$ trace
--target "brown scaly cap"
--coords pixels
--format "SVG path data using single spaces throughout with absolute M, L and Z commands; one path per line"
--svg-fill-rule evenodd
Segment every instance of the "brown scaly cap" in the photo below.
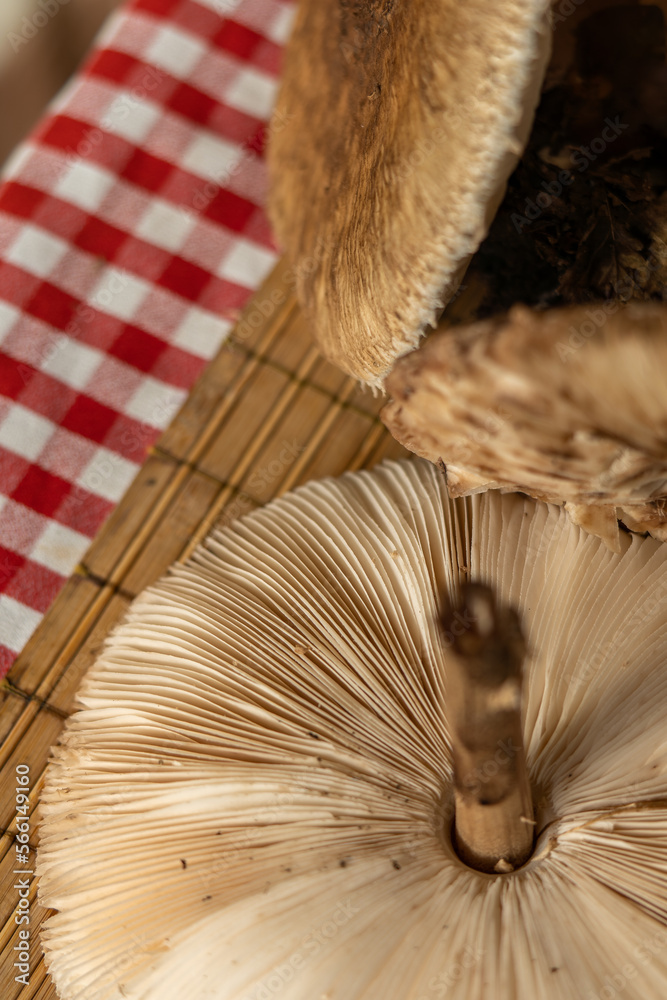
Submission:
M 549 53 L 550 34 L 543 0 L 466 1 L 452 0 L 302 1 L 286 58 L 283 80 L 272 126 L 269 159 L 272 181 L 270 213 L 278 236 L 297 266 L 299 298 L 309 313 L 322 351 L 336 364 L 370 384 L 379 385 L 396 358 L 416 345 L 425 326 L 431 324 L 456 288 L 467 261 L 483 239 L 526 140 Z
M 449 492 L 455 497 L 491 488 L 523 491 L 538 499 L 564 504 L 572 519 L 619 551 L 617 516 L 631 528 L 667 541 L 667 308 L 654 304 L 635 304 L 625 307 L 613 302 L 540 313 L 518 306 L 506 317 L 441 331 L 414 353 L 399 362 L 386 383 L 393 400 L 383 411 L 383 420 L 400 443 L 423 456 L 446 464 Z

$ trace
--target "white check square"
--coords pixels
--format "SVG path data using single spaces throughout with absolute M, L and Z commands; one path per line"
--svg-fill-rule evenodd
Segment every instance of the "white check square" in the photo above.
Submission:
M 235 243 L 232 249 L 222 262 L 218 270 L 218 276 L 224 279 L 249 288 L 255 288 L 271 270 L 277 259 L 276 253 L 259 246 L 247 240 L 240 238 Z
M 102 123 L 104 128 L 112 134 L 120 136 L 137 145 L 142 144 L 160 118 L 163 111 L 150 101 L 139 99 L 128 92 L 118 94 L 107 110 Z
M 47 419 L 19 404 L 14 404 L 3 421 L 0 425 L 0 445 L 30 461 L 36 460 L 55 431 L 55 425 Z
M 136 315 L 137 311 L 142 303 L 151 291 L 152 285 L 127 271 L 109 266 L 104 271 L 98 282 L 89 295 L 88 301 L 94 308 L 126 321 L 132 320 Z
M 41 370 L 67 385 L 80 391 L 86 389 L 93 375 L 104 359 L 105 355 L 100 351 L 62 335 L 54 345 L 45 362 L 41 366 Z
M 243 0 L 198 0 L 200 5 L 212 10 L 222 17 L 231 17 L 237 9 L 243 2 Z
M 107 193 L 116 181 L 114 175 L 100 167 L 82 160 L 74 160 L 61 176 L 54 188 L 54 195 L 89 212 L 94 212 L 99 209 Z
M 156 34 L 154 39 L 148 47 L 144 57 L 146 62 L 157 66 L 165 70 L 178 79 L 186 79 L 207 50 L 206 46 L 193 36 L 186 33 L 181 28 L 175 29 L 164 25 Z
M 42 619 L 42 614 L 17 601 L 5 594 L 0 594 L 0 643 L 15 652 L 20 651 L 30 638 Z
M 90 538 L 55 521 L 49 521 L 45 529 L 30 553 L 31 559 L 64 576 L 71 574 L 90 544 Z
M 158 198 L 154 198 L 138 224 L 136 231 L 137 235 L 150 243 L 172 252 L 177 252 L 182 249 L 189 235 L 197 222 L 197 217 L 193 214 L 177 208 Z
M 263 120 L 268 120 L 271 114 L 275 102 L 278 83 L 274 78 L 254 68 L 244 66 L 239 72 L 235 80 L 227 89 L 224 96 L 227 103 L 246 113 Z
M 163 430 L 172 419 L 182 404 L 187 394 L 185 390 L 167 384 L 150 376 L 146 376 L 133 396 L 124 407 L 125 414 L 141 422 Z
M 23 226 L 19 235 L 6 253 L 6 259 L 32 274 L 45 278 L 49 276 L 66 253 L 68 249 L 67 242 L 28 223 Z
M 243 149 L 239 146 L 214 136 L 210 132 L 200 131 L 195 136 L 192 142 L 185 151 L 181 159 L 181 165 L 189 171 L 223 186 L 243 158 L 244 154 Z
M 11 331 L 22 314 L 20 310 L 11 304 L 4 301 L 0 301 L 0 343 L 6 336 Z
M 220 346 L 227 337 L 232 326 L 231 322 L 219 316 L 198 307 L 191 307 L 181 321 L 171 342 L 186 351 L 204 359 L 208 360 L 214 356 Z
M 267 26 L 265 32 L 266 36 L 279 45 L 285 45 L 290 36 L 296 12 L 296 5 L 284 5 L 277 13 Z
M 117 453 L 103 447 L 99 447 L 78 478 L 76 483 L 85 489 L 112 502 L 116 503 L 121 499 L 138 471 L 139 465 L 124 458 Z

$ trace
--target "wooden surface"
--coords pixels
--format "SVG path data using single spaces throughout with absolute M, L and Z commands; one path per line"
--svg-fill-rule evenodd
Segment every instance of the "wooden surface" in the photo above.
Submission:
M 18 895 L 14 844 L 16 764 L 30 766 L 30 870 L 34 870 L 34 850 L 38 842 L 40 790 L 50 750 L 72 710 L 79 681 L 96 656 L 109 630 L 121 619 L 133 597 L 165 571 L 171 562 L 185 559 L 215 522 L 227 523 L 309 479 L 374 465 L 383 458 L 407 455 L 387 434 L 377 417 L 382 402 L 320 358 L 293 298 L 294 273 L 281 262 L 245 309 L 231 337 L 194 388 L 179 414 L 154 448 L 130 488 L 11 671 L 0 692 L 0 886 L 0 997 L 4 1000 L 51 1000 L 57 995 L 45 969 L 39 941 L 39 926 L 48 914 L 37 904 L 35 878 L 30 881 L 31 980 L 27 988 L 15 983 Z

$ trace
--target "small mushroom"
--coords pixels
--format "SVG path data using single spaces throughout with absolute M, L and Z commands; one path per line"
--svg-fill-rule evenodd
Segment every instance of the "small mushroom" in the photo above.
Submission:
M 323 352 L 342 368 L 372 385 L 379 385 L 396 358 L 416 345 L 425 326 L 432 323 L 457 286 L 470 255 L 478 248 L 501 200 L 507 180 L 525 144 L 549 56 L 551 37 L 545 0 L 429 0 L 425 3 L 302 0 L 286 55 L 281 88 L 270 132 L 269 159 L 272 181 L 270 212 L 276 233 L 297 266 L 298 291 Z
M 613 303 L 542 312 L 516 306 L 507 317 L 454 328 L 435 335 L 419 349 L 398 362 L 386 383 L 393 400 L 383 409 L 383 419 L 394 436 L 407 447 L 434 462 L 444 461 L 451 496 L 460 496 L 486 489 L 521 490 L 538 499 L 563 504 L 573 521 L 602 538 L 614 551 L 621 551 L 617 517 L 630 528 L 667 541 L 667 308 L 651 303 L 634 303 L 622 308 Z
M 667 993 L 667 685 L 666 548 L 651 538 L 625 535 L 618 555 L 571 523 L 560 508 L 497 491 L 451 501 L 436 466 L 415 460 L 308 485 L 227 528 L 213 532 L 189 560 L 139 597 L 88 675 L 45 780 L 39 866 L 41 901 L 60 911 L 48 920 L 43 938 L 47 963 L 62 1000 L 167 1000 L 193 997 L 226 1000 L 418 1000 L 569 1000 L 603 995 L 608 984 L 630 1000 L 662 1000 Z M 522 868 L 489 875 L 466 866 L 452 846 L 452 750 L 444 676 L 455 635 L 465 637 L 470 624 L 463 613 L 441 631 L 437 621 L 442 596 L 453 600 L 468 578 L 490 585 L 502 605 L 516 608 L 527 645 L 523 741 L 535 814 L 536 849 Z M 473 777 L 483 785 L 520 746 L 500 745 Z

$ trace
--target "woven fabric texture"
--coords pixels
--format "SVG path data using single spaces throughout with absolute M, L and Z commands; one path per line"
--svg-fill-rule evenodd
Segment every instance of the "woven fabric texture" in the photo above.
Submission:
M 133 0 L 110 19 L 84 67 L 60 95 L 39 126 L 8 162 L 0 187 L 0 675 L 5 673 L 133 478 L 152 443 L 171 420 L 204 367 L 228 335 L 238 312 L 278 259 L 265 214 L 266 176 L 263 154 L 284 44 L 289 33 L 295 4 L 277 0 Z

